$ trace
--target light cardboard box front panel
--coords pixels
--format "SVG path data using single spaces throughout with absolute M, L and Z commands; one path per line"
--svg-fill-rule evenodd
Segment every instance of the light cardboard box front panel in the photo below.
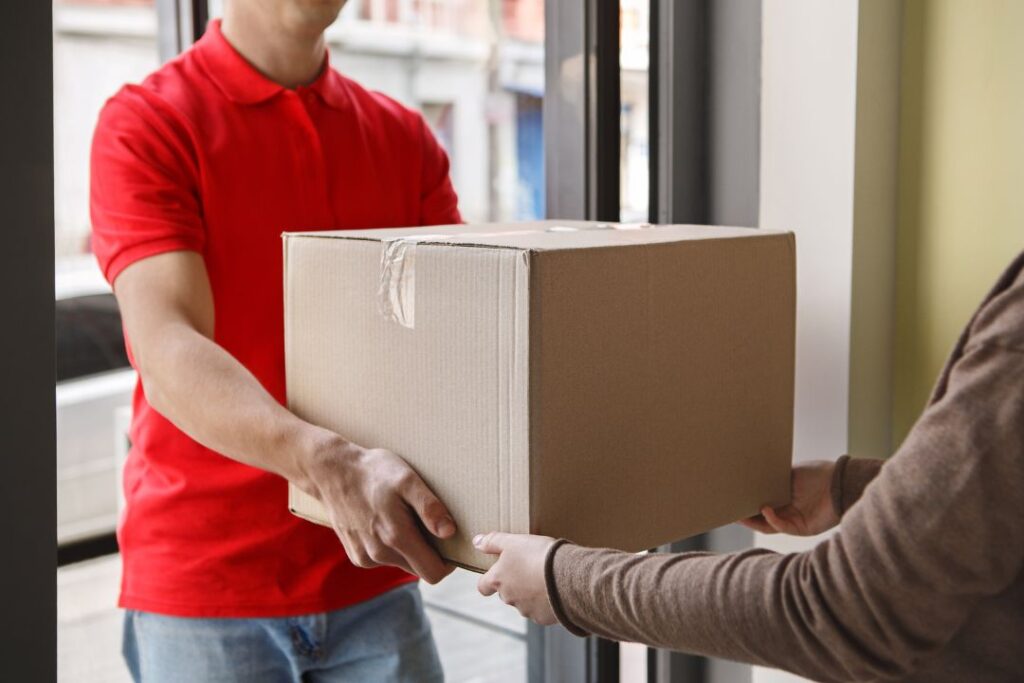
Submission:
M 482 570 L 492 562 L 470 546 L 473 534 L 493 530 L 540 533 L 634 552 L 701 532 L 756 512 L 760 505 L 788 500 L 792 426 L 795 273 L 793 235 L 771 231 L 693 226 L 618 226 L 552 221 L 528 224 L 286 234 L 286 357 L 289 406 L 299 415 L 365 446 L 386 447 L 405 457 L 448 506 L 460 528 L 456 538 L 440 543 L 441 554 L 463 566 Z M 324 524 L 327 515 L 320 503 L 292 487 L 289 505 L 296 514 Z

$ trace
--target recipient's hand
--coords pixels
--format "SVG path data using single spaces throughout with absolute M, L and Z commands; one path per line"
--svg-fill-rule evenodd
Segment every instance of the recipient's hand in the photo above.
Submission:
M 834 461 L 812 461 L 798 464 L 793 467 L 791 476 L 792 488 L 792 499 L 789 504 L 774 508 L 767 506 L 763 507 L 760 514 L 740 521 L 740 524 L 759 532 L 769 534 L 780 532 L 792 535 L 807 536 L 817 535 L 835 526 L 840 521 L 833 507 L 830 494 L 830 489 L 834 467 Z
M 544 572 L 545 557 L 555 539 L 544 536 L 512 534 L 493 532 L 485 535 L 479 535 L 474 538 L 474 545 L 482 552 L 499 556 L 497 563 L 478 581 L 478 589 L 482 595 L 489 596 L 497 593 L 503 602 L 517 609 L 524 616 L 542 625 L 556 624 L 556 618 L 547 594 Z
M 305 462 L 303 468 L 307 475 L 300 486 L 325 504 L 333 526 L 350 560 L 361 569 L 390 564 L 417 575 L 429 583 L 436 583 L 453 571 L 427 541 L 418 522 L 430 533 L 439 538 L 449 538 L 457 529 L 446 508 L 411 467 L 402 458 L 385 449 L 365 449 L 338 438 L 320 447 Z

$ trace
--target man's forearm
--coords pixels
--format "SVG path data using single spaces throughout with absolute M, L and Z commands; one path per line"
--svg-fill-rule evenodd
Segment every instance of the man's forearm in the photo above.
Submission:
M 312 425 L 295 416 L 273 398 L 253 375 L 225 349 L 186 324 L 165 325 L 158 342 L 150 344 L 140 368 L 144 389 L 151 405 L 180 429 L 201 444 L 235 460 L 270 471 L 302 485 L 307 476 L 303 465 L 319 451 L 337 448 L 342 439 L 329 431 Z

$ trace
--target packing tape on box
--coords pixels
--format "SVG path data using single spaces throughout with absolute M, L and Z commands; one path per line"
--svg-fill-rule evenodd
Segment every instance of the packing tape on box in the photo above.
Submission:
M 566 233 L 593 230 L 638 230 L 653 227 L 646 223 L 628 224 L 597 223 L 579 226 L 553 225 L 543 229 L 513 230 L 486 233 L 428 234 L 397 238 L 382 241 L 381 267 L 378 294 L 379 311 L 385 319 L 408 329 L 415 329 L 415 266 L 416 244 L 423 242 L 437 243 L 452 240 L 467 240 L 475 238 L 502 237 L 550 232 L 555 233 Z

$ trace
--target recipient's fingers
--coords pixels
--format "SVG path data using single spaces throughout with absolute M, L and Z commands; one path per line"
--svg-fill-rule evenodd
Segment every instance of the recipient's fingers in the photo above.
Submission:
M 496 577 L 495 566 L 481 577 L 478 582 L 478 591 L 484 596 L 493 596 L 498 590 L 499 584 Z
M 791 533 L 795 527 L 790 521 L 780 516 L 776 510 L 767 506 L 762 509 L 762 514 L 769 525 L 777 531 L 784 533 Z
M 771 527 L 762 515 L 757 515 L 752 517 L 746 518 L 738 521 L 739 524 L 754 531 L 766 534 L 772 534 L 777 533 L 775 529 Z
M 510 534 L 499 532 L 491 532 L 486 534 L 478 535 L 473 539 L 474 546 L 480 551 L 485 553 L 494 555 L 499 554 L 504 551 L 511 536 Z
M 402 494 L 407 503 L 411 506 L 428 531 L 439 538 L 447 538 L 453 535 L 456 530 L 455 524 L 447 509 L 444 505 L 416 473 L 410 472 Z
M 553 625 L 557 623 L 557 619 L 553 616 L 552 616 L 546 614 L 542 616 L 531 617 L 533 621 L 539 625 L 544 626 L 548 626 Z

